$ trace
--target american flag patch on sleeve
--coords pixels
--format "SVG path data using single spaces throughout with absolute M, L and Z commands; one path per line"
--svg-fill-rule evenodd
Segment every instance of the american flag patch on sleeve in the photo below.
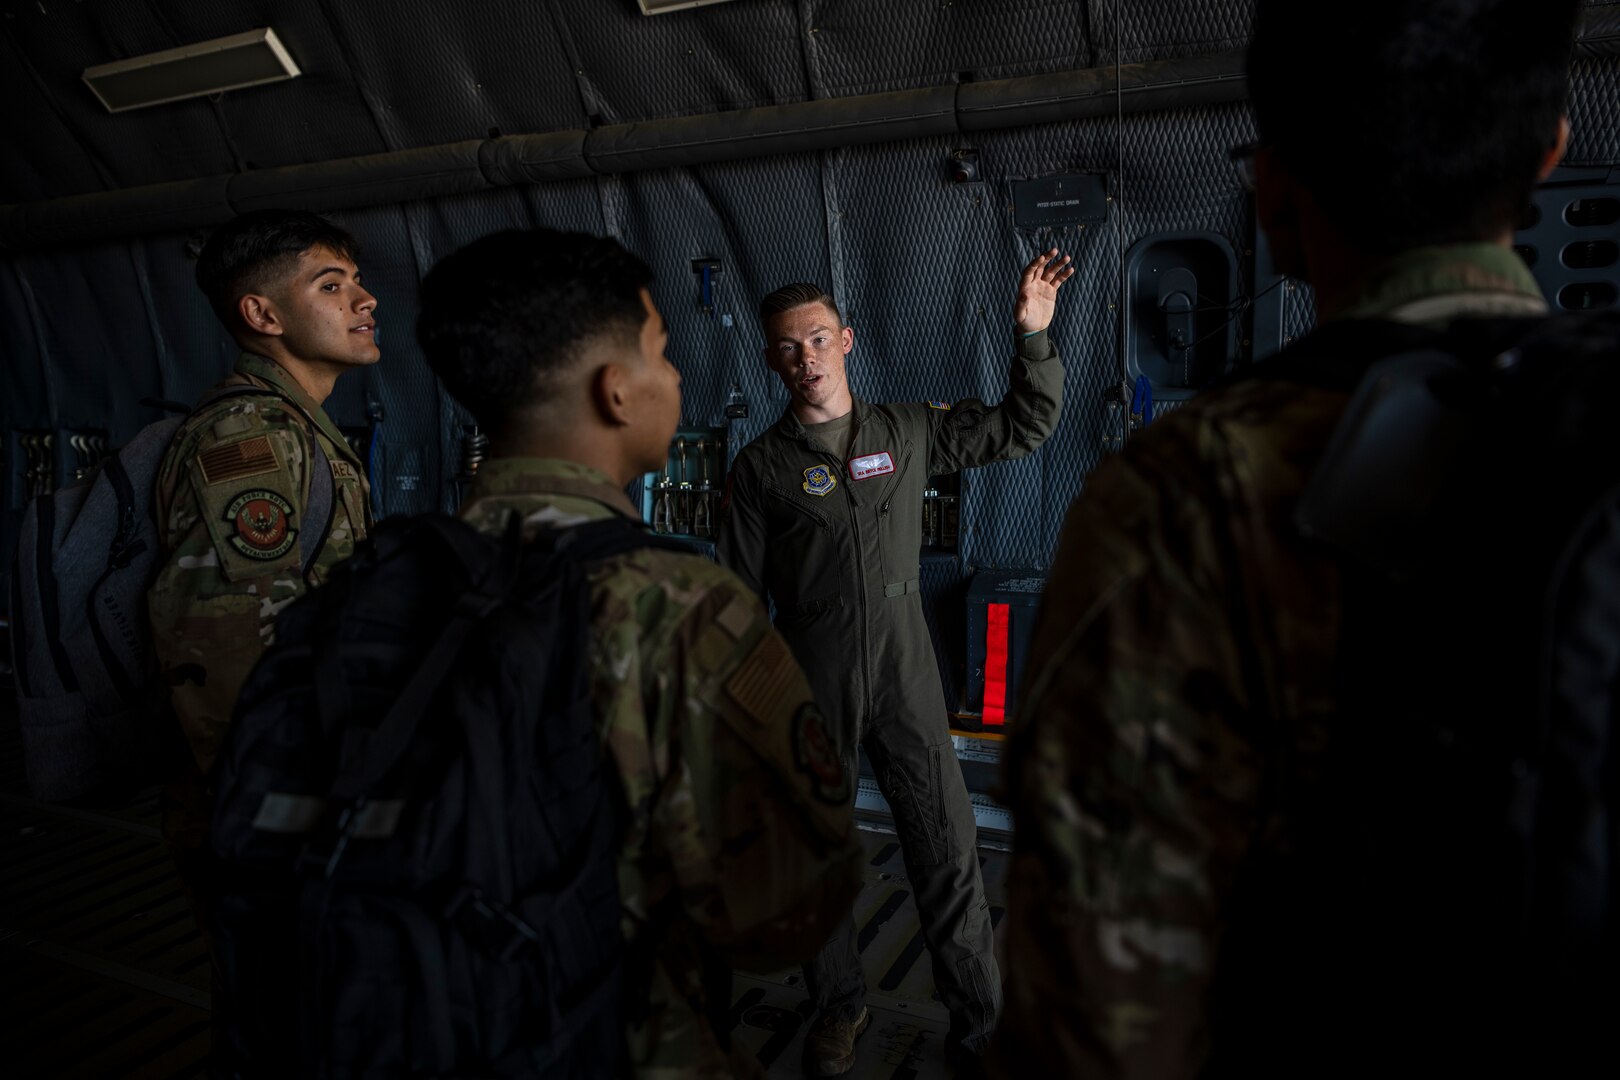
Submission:
M 269 436 L 262 435 L 255 437 L 212 448 L 199 455 L 198 462 L 205 481 L 210 485 L 278 471 L 281 465 Z

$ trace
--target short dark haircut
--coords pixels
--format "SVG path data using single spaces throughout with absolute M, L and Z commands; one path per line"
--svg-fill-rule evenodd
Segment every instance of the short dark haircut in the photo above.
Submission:
M 504 434 L 516 418 L 551 392 L 556 377 L 570 368 L 587 343 L 609 334 L 634 343 L 647 316 L 640 294 L 654 279 L 647 265 L 612 238 L 540 229 L 503 231 L 479 239 L 441 260 L 423 280 L 417 333 L 429 364 L 450 392 L 494 435 Z
M 762 326 L 771 316 L 810 304 L 821 304 L 830 309 L 841 328 L 842 317 L 833 296 L 817 284 L 800 282 L 783 286 L 770 293 L 760 302 L 759 315 Z
M 1383 255 L 1426 244 L 1491 240 L 1520 221 L 1565 105 L 1570 55 L 1580 0 L 1364 0 L 1324 10 L 1304 0 L 1259 0 L 1248 63 L 1249 90 L 1262 141 L 1297 180 L 1311 191 L 1330 220 L 1369 253 Z
M 266 209 L 243 214 L 215 229 L 201 250 L 196 269 L 196 281 L 222 322 L 234 333 L 240 326 L 237 300 L 251 292 L 264 292 L 273 281 L 291 273 L 303 252 L 322 246 L 352 261 L 358 260 L 359 248 L 354 236 L 318 215 L 306 211 Z

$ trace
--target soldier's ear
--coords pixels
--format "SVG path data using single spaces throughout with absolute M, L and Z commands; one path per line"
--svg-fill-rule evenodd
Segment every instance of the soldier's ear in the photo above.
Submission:
M 630 372 L 620 363 L 607 363 L 598 368 L 590 378 L 590 397 L 599 419 L 609 427 L 627 427 L 631 421 L 631 383 Z
M 854 332 L 852 327 L 848 326 L 844 326 L 841 330 L 842 352 L 846 355 L 851 352 L 854 342 Z
M 248 293 L 238 299 L 238 311 L 245 326 L 254 333 L 272 336 L 281 336 L 284 332 L 284 328 L 270 298 L 261 294 Z

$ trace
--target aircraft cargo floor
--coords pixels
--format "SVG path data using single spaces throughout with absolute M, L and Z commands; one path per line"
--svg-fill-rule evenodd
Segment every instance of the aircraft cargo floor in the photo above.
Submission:
M 17 1078 L 119 1077 L 138 1078 L 201 1077 L 209 1041 L 209 974 L 203 947 L 160 841 L 156 792 L 148 792 L 119 808 L 91 811 L 37 804 L 25 796 L 14 710 L 8 700 L 0 710 L 0 1047 L 5 1047 L 5 1076 Z M 897 842 L 869 817 L 861 834 L 866 850 L 865 885 L 855 907 L 874 1023 L 861 1040 L 854 1077 L 869 1080 L 932 1080 L 948 1076 L 940 1045 L 948 1020 L 938 1001 Z M 739 975 L 734 985 L 733 1035 L 759 1057 L 774 1077 L 801 1077 L 800 1052 L 811 1012 L 798 970 L 769 977 Z M 1001 920 L 1005 855 L 988 849 L 981 854 L 993 919 Z

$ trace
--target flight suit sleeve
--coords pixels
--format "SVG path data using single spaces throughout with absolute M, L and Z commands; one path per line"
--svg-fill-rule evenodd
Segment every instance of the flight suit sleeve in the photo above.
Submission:
M 727 574 L 728 582 L 710 590 L 672 636 L 664 672 L 679 709 L 669 740 L 668 778 L 653 810 L 653 829 L 664 847 L 686 911 L 706 942 L 735 967 L 772 971 L 807 959 L 819 949 L 852 902 L 859 885 L 859 848 L 852 825 L 853 779 L 846 771 L 804 676 L 786 643 L 769 623 L 761 602 Z
M 1261 750 L 1250 742 L 1257 692 L 1245 684 L 1233 572 L 1208 510 L 1212 492 L 1136 466 L 1129 451 L 1098 468 L 1069 515 L 1038 623 L 1003 782 L 1018 826 L 1008 887 L 1006 1008 L 991 1075 L 1186 1078 L 1200 1075 L 1208 1055 L 1210 999 L 1216 950 L 1238 866 L 1248 851 L 1260 784 Z M 1191 443 L 1176 450 L 1195 456 Z
M 762 494 L 745 457 L 739 457 L 727 479 L 727 487 L 722 503 L 716 547 L 716 560 L 737 575 L 753 592 L 762 598 L 766 596 L 768 537 Z
M 1063 365 L 1045 329 L 1029 337 L 1019 337 L 1011 366 L 1009 390 L 998 405 L 990 406 L 977 399 L 965 399 L 948 409 L 927 409 L 930 429 L 929 475 L 941 475 L 1026 455 L 1041 445 L 1054 431 L 1061 416 Z
M 167 558 L 148 594 L 154 649 L 183 730 L 200 765 L 206 772 L 217 752 L 243 682 L 272 638 L 275 615 L 305 590 L 299 541 L 310 480 L 308 434 L 288 415 L 262 398 L 243 398 L 204 420 L 165 463 L 158 484 L 168 497 L 160 503 Z

